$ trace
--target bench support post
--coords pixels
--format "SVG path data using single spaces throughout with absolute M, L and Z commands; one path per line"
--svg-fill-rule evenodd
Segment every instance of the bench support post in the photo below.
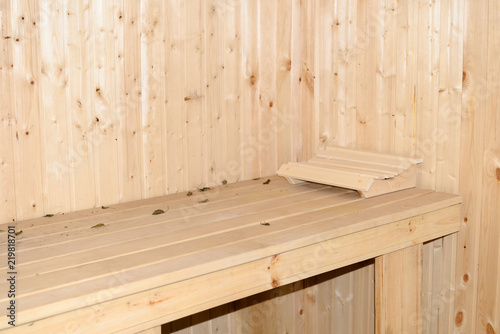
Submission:
M 422 259 L 422 255 L 423 247 L 421 243 L 404 249 L 381 256 L 376 258 L 375 265 L 375 270 L 376 334 L 390 334 L 394 333 L 409 334 L 422 334 L 422 270 L 423 266 Z

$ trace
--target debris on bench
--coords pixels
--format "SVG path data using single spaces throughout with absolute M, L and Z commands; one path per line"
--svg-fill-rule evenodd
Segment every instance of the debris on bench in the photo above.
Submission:
M 153 215 L 157 215 L 164 214 L 165 212 L 165 211 L 161 209 L 159 209 L 155 210 L 152 214 Z
M 354 150 L 336 147 L 328 147 L 306 162 L 292 162 L 282 165 L 277 174 L 284 177 L 292 184 L 296 184 L 307 181 L 341 187 L 356 190 L 362 197 L 367 198 L 396 191 L 416 187 L 416 164 L 421 163 L 423 159 L 402 157 L 394 155 L 368 151 Z

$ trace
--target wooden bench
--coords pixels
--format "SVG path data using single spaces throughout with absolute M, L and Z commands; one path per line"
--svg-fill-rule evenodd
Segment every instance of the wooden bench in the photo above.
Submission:
M 193 190 L 191 196 L 185 193 L 72 213 L 62 214 L 16 223 L 17 237 L 16 263 L 17 281 L 17 326 L 9 329 L 14 333 L 115 333 L 136 333 L 188 315 L 285 284 L 371 258 L 376 258 L 377 326 L 394 329 L 406 327 L 411 334 L 417 325 L 399 323 L 402 315 L 418 315 L 422 266 L 421 255 L 423 242 L 458 232 L 460 196 L 417 189 L 411 189 L 363 200 L 355 191 L 309 183 L 291 185 L 283 177 L 273 177 L 224 185 L 203 191 Z M 2 224 L 2 255 L 6 254 L 6 232 L 11 224 Z M 1 302 L 4 310 L 9 300 L 4 292 Z M 3 281 L 0 291 L 8 291 L 8 282 Z M 5 320 L 0 323 L 0 329 L 10 328 Z M 4 273 L 8 271 L 6 259 L 2 264 Z M 158 209 L 166 212 L 152 215 Z

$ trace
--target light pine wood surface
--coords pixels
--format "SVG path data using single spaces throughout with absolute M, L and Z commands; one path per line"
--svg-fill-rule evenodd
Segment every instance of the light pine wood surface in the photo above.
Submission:
M 452 0 L 349 1 L 289 0 L 274 3 L 246 0 L 91 1 L 1 0 L 0 5 L 0 219 L 2 223 L 40 217 L 46 214 L 112 205 L 129 200 L 185 191 L 198 187 L 252 179 L 271 167 L 270 161 L 305 161 L 313 156 L 317 148 L 333 145 L 423 157 L 417 180 L 417 187 L 463 194 L 462 229 L 458 239 L 444 239 L 423 246 L 423 290 L 423 332 L 500 333 L 498 273 L 495 224 L 498 219 L 498 134 L 498 75 L 496 56 L 499 52 L 496 1 Z M 354 291 L 362 290 L 374 268 L 362 268 L 364 280 L 351 280 Z M 265 107 L 260 97 L 274 94 L 273 107 Z M 261 116 L 278 118 L 277 124 L 266 124 Z M 314 294 L 316 287 L 304 281 L 307 293 Z M 310 323 L 310 318 L 299 318 L 296 323 Z M 219 64 L 218 78 L 210 78 Z M 455 254 L 452 248 L 456 243 L 459 252 Z
M 337 269 L 418 244 L 441 237 L 458 231 L 460 196 L 413 188 L 364 200 L 354 191 L 317 184 L 290 185 L 283 177 L 272 177 L 229 184 L 212 189 L 196 190 L 194 194 L 183 193 L 134 202 L 23 221 L 18 224 L 17 255 L 20 260 L 15 269 L 19 272 L 17 301 L 21 306 L 18 311 L 19 323 L 8 332 L 36 333 L 62 330 L 69 325 L 77 330 L 87 332 L 134 332 L 151 328 L 190 315 L 191 330 L 198 333 L 214 325 L 209 314 L 200 312 L 265 291 L 265 302 L 254 304 L 248 321 L 254 321 L 255 312 L 262 313 L 257 324 L 261 332 L 273 332 L 288 328 L 295 330 L 292 320 L 298 309 L 287 308 L 289 298 L 300 293 L 289 284 Z M 361 278 L 353 272 L 345 271 L 345 275 L 315 286 L 314 309 L 308 311 L 319 333 L 334 327 L 343 331 L 354 326 L 354 315 L 364 313 L 361 300 L 352 301 L 354 282 Z M 386 268 L 389 285 L 392 279 L 389 273 L 404 272 L 404 266 L 412 263 L 401 259 L 397 270 Z M 334 290 L 341 302 L 325 306 L 333 301 L 324 294 Z M 395 313 L 398 303 L 388 301 L 387 313 Z M 243 311 L 232 314 L 242 321 L 246 318 Z M 409 316 L 414 311 L 404 309 L 401 317 Z M 0 283 L 0 288 L 8 290 L 9 282 Z M 331 325 L 320 320 L 323 316 L 331 320 Z M 420 286 L 415 286 L 414 294 L 421 294 Z M 9 298 L 3 297 L 0 301 L 4 306 Z M 403 294 L 408 288 L 396 290 Z M 6 329 L 9 325 L 4 323 L 0 328 Z M 7 230 L 7 225 L 3 224 L 0 229 Z M 369 327 L 358 326 L 358 331 Z M 334 319 L 343 319 L 338 325 Z M 364 291 L 371 291 L 368 284 Z

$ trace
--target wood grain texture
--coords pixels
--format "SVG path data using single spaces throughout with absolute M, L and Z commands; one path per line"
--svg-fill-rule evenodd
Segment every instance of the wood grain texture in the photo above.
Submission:
M 281 2 L 214 0 L 181 1 L 173 0 L 56 2 L 40 0 L 11 1 L 2 1 L 2 69 L 3 105 L 2 158 L 5 163 L 0 182 L 9 190 L 2 193 L 9 209 L 2 210 L 1 219 L 21 219 L 162 195 L 204 186 L 236 181 L 276 173 L 278 157 L 283 162 L 301 157 L 301 140 L 293 134 L 302 130 L 300 112 L 300 78 L 302 47 L 301 8 L 298 2 L 285 1 Z M 315 13 L 310 7 L 311 20 Z
M 498 24 L 500 17 L 500 7 L 497 1 L 489 1 L 486 9 L 487 15 L 487 45 L 483 38 L 476 42 L 471 35 L 467 35 L 466 39 L 468 47 L 471 43 L 488 56 L 475 59 L 469 58 L 475 54 L 469 48 L 463 57 L 474 62 L 482 69 L 486 60 L 486 80 L 478 82 L 473 80 L 473 84 L 482 88 L 474 93 L 477 100 L 482 100 L 486 104 L 478 103 L 475 110 L 468 109 L 468 112 L 483 113 L 483 121 L 480 132 L 474 134 L 479 143 L 483 142 L 482 152 L 481 180 L 482 186 L 480 208 L 479 253 L 477 280 L 477 306 L 475 327 L 474 331 L 478 333 L 500 333 L 500 286 L 499 282 L 500 268 L 500 248 L 497 241 L 500 237 L 500 227 L 498 223 L 500 219 L 500 119 L 500 65 L 498 61 L 498 53 L 500 49 L 500 28 Z M 471 17 L 467 17 L 483 28 L 484 23 L 480 23 L 479 17 Z M 467 122 L 473 122 L 473 115 Z
M 275 69 L 273 82 L 270 75 L 262 87 L 275 93 L 272 107 L 280 118 L 291 107 L 291 122 L 277 123 L 273 147 L 266 148 L 266 159 L 301 161 L 313 155 L 316 148 L 325 143 L 423 157 L 425 166 L 419 171 L 418 187 L 464 194 L 463 225 L 457 242 L 455 300 L 440 305 L 442 293 L 452 287 L 449 276 L 453 270 L 452 239 L 441 240 L 424 250 L 424 263 L 429 297 L 422 307 L 432 332 L 443 331 L 445 313 L 453 312 L 454 331 L 461 333 L 492 330 L 499 332 L 497 269 L 489 264 L 495 261 L 495 248 L 487 246 L 496 239 L 497 193 L 498 143 L 494 140 L 498 79 L 496 56 L 499 52 L 496 1 L 451 0 L 349 1 L 310 1 L 290 0 L 273 3 L 247 0 L 90 1 L 4 0 L 0 2 L 1 37 L 0 190 L 0 222 L 40 217 L 49 213 L 78 210 L 181 191 L 196 187 L 259 177 L 263 167 L 270 170 L 270 161 L 259 158 L 259 137 L 273 126 L 259 120 L 262 64 L 262 58 Z M 206 86 L 217 63 L 225 68 L 213 94 Z M 303 327 L 313 318 L 296 315 L 295 321 Z M 264 24 L 275 32 L 271 36 L 263 35 Z M 275 56 L 268 56 L 260 41 L 264 41 Z M 210 29 L 218 32 L 208 48 Z M 264 13 L 275 25 L 258 17 Z M 196 74 L 191 60 L 195 60 L 200 72 Z M 198 55 L 194 39 L 201 41 Z M 210 3 L 217 8 L 211 16 Z M 486 306 L 479 308 L 479 296 Z M 437 322 L 436 305 L 441 306 Z M 214 171 L 209 162 L 217 160 Z M 275 13 L 263 12 L 269 6 Z M 198 95 L 187 95 L 194 89 Z
M 395 333 L 405 333 L 414 334 L 423 333 L 421 320 L 422 314 L 422 244 L 418 244 L 399 251 L 387 254 L 377 258 L 375 263 L 376 271 L 376 334 Z M 399 316 L 401 310 L 404 310 L 405 317 Z
M 51 312 L 70 313 L 71 322 L 82 329 L 105 331 L 116 326 L 127 332 L 144 329 L 192 314 L 191 325 L 207 329 L 208 314 L 195 314 L 215 306 L 260 292 L 271 290 L 261 306 L 252 305 L 252 311 L 262 316 L 250 324 L 258 330 L 274 331 L 273 324 L 283 322 L 291 315 L 286 309 L 286 293 L 275 294 L 271 289 L 396 250 L 454 232 L 458 229 L 459 196 L 414 189 L 363 200 L 352 191 L 312 184 L 291 185 L 275 175 L 268 184 L 255 180 L 214 188 L 200 196 L 210 198 L 209 204 L 197 207 L 187 218 L 184 214 L 184 206 L 193 200 L 184 194 L 43 218 L 20 223 L 24 233 L 17 239 L 24 245 L 18 256 L 24 260 L 17 267 L 25 273 L 18 281 L 23 288 L 18 300 L 28 309 L 22 316 L 26 330 L 40 331 L 58 326 L 59 320 L 50 318 Z M 337 306 L 343 309 L 341 330 L 352 327 L 352 316 L 357 313 L 350 297 L 354 290 L 353 273 L 338 279 L 335 290 L 340 297 Z M 111 317 L 106 321 L 95 321 L 95 303 L 104 302 L 102 310 Z M 309 312 L 310 325 L 320 328 L 314 312 Z M 159 206 L 167 211 L 160 215 L 150 215 Z M 316 311 L 321 293 L 318 289 L 314 302 Z M 128 299 L 135 294 L 141 295 L 138 300 Z M 277 302 L 283 303 L 283 309 L 278 310 Z M 0 283 L 0 288 L 7 288 L 7 283 Z

